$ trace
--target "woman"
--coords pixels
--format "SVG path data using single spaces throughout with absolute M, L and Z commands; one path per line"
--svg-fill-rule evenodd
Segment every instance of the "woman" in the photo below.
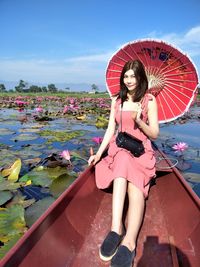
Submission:
M 150 139 L 156 139 L 159 133 L 157 113 L 157 104 L 154 96 L 147 93 L 148 87 L 148 80 L 142 63 L 138 60 L 134 60 L 126 63 L 122 71 L 120 79 L 120 90 L 119 95 L 112 98 L 111 111 L 108 126 L 101 144 L 96 154 L 90 157 L 88 163 L 91 164 L 96 164 L 95 169 L 95 174 L 97 187 L 102 189 L 108 187 L 113 181 L 112 212 L 112 221 L 111 230 L 106 237 L 100 248 L 100 258 L 106 261 L 111 259 L 111 267 L 131 267 L 135 255 L 136 245 L 136 241 L 143 217 L 145 200 L 148 195 L 149 185 L 150 179 L 155 176 L 155 158 Z M 134 136 L 142 141 L 145 149 L 145 153 L 139 157 L 134 157 L 129 151 L 119 147 L 116 144 L 116 135 L 115 131 L 117 126 L 124 131 Z M 127 218 L 126 232 L 123 226 L 122 217 L 126 192 L 128 193 L 129 203 Z M 101 156 L 108 145 L 108 155 L 101 160 Z

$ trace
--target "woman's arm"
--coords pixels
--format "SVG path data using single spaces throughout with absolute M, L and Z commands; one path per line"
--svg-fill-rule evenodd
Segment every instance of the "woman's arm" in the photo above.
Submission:
M 111 108 L 109 120 L 107 129 L 105 133 L 101 144 L 96 154 L 96 155 L 91 156 L 88 161 L 89 165 L 92 163 L 94 164 L 99 161 L 104 150 L 105 150 L 109 143 L 111 139 L 115 132 L 116 123 L 115 120 L 115 111 L 116 97 L 113 97 L 112 100 L 111 104 Z
M 142 122 L 140 115 L 141 115 L 141 111 L 139 115 L 139 111 L 138 114 L 138 115 L 135 120 L 138 125 L 139 128 L 150 138 L 155 139 L 158 137 L 159 133 L 158 115 L 156 99 L 155 98 L 152 94 L 151 96 L 152 98 L 153 99 L 148 102 L 148 108 L 147 112 L 148 118 L 148 124 L 146 124 L 143 120 Z

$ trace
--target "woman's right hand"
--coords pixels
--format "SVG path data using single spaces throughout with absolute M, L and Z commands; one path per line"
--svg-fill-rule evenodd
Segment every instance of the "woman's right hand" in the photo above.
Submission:
M 102 155 L 96 154 L 95 155 L 91 155 L 88 161 L 88 165 L 94 164 L 92 165 L 94 165 L 100 160 L 101 156 Z

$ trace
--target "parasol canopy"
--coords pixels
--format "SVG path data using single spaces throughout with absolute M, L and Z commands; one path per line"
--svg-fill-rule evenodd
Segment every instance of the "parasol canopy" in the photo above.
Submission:
M 157 40 L 146 40 L 135 41 L 127 44 L 122 47 L 113 55 L 108 64 L 106 72 L 106 81 L 108 90 L 110 95 L 114 95 L 118 93 L 120 89 L 120 77 L 122 69 L 127 61 L 137 59 L 141 61 L 145 67 L 145 70 L 148 78 L 149 86 L 148 92 L 153 94 L 156 98 L 158 106 L 158 118 L 160 123 L 169 122 L 183 115 L 189 108 L 196 95 L 198 80 L 197 70 L 191 60 L 188 56 L 175 47 L 163 41 Z

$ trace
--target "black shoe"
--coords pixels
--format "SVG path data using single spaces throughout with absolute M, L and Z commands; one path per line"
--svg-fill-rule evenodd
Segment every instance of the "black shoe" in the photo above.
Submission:
M 124 232 L 122 235 L 120 235 L 113 231 L 109 232 L 102 244 L 99 251 L 100 258 L 104 261 L 109 261 L 113 256 L 116 252 L 118 246 L 122 240 L 124 236 Z
M 122 245 L 118 247 L 118 249 L 116 254 L 113 257 L 111 261 L 111 267 L 132 267 L 133 262 L 135 255 L 135 249 L 131 252 L 126 246 Z

